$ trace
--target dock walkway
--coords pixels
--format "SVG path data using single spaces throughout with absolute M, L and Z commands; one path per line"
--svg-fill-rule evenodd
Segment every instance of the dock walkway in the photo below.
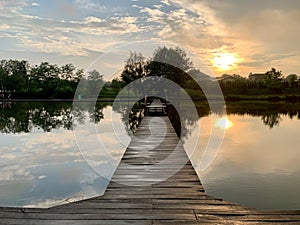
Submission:
M 151 103 L 151 104 L 146 106 L 146 113 L 149 114 L 165 114 L 166 112 L 166 105 L 162 104 L 162 102 L 158 99 L 154 99 Z
M 300 224 L 300 211 L 266 212 L 248 208 L 206 195 L 204 189 L 175 132 L 167 116 L 146 116 L 142 121 L 135 135 L 127 149 L 115 174 L 104 195 L 90 199 L 46 209 L 26 209 L 22 211 L 17 208 L 0 208 L 0 224 L 37 224 L 41 225 L 48 224 L 68 224 L 72 225 L 79 224 L 105 224 L 109 225 L 130 224 L 146 225 L 155 224 L 236 224 Z M 161 182 L 155 183 L 166 174 L 170 173 L 182 158 L 188 162 L 173 176 Z M 170 156 L 176 146 L 180 146 L 174 157 L 167 161 L 167 166 L 151 166 L 154 164 L 160 162 Z M 165 133 L 163 140 L 161 141 L 161 134 Z M 121 184 L 124 182 L 133 186 Z M 160 140 L 157 144 L 156 140 Z

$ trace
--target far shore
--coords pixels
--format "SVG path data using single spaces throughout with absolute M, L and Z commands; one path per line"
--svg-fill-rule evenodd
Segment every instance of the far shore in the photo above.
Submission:
M 300 102 L 300 95 L 224 95 L 224 100 L 227 102 L 250 101 L 258 101 L 279 102 Z M 3 102 L 93 102 L 96 100 L 89 98 L 83 98 L 79 100 L 77 99 L 69 98 L 71 99 L 65 98 L 60 98 L 52 99 L 42 98 L 38 99 L 32 98 L 18 98 L 14 99 L 0 99 L 0 103 Z M 192 100 L 196 102 L 205 102 L 207 101 L 205 96 L 191 96 Z M 101 98 L 98 98 L 97 102 L 114 102 L 116 98 L 110 97 L 105 97 Z M 136 98 L 134 97 L 130 98 L 125 98 L 119 99 L 120 102 L 127 101 L 136 100 Z M 223 100 L 219 98 L 218 98 L 215 99 L 218 100 Z

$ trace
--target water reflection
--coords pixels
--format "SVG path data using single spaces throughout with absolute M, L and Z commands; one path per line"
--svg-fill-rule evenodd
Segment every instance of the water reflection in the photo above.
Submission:
M 280 103 L 254 102 L 234 102 L 232 103 L 227 103 L 227 115 L 220 124 L 213 124 L 211 118 L 213 114 L 222 115 L 217 111 L 211 113 L 203 110 L 206 106 L 202 103 L 198 103 L 197 107 L 201 109 L 202 115 L 196 123 L 201 124 L 200 134 L 192 132 L 185 137 L 184 146 L 187 151 L 191 148 L 188 141 L 199 136 L 200 142 L 194 155 L 190 154 L 191 160 L 208 194 L 214 196 L 233 202 L 255 208 L 261 209 L 276 210 L 280 209 L 285 210 L 300 209 L 300 197 L 298 193 L 300 186 L 300 169 L 299 162 L 300 158 L 298 142 L 298 136 L 300 132 L 300 122 L 299 118 L 300 104 L 279 102 Z M 206 144 L 210 138 L 210 133 L 211 127 L 218 125 L 222 129 L 226 129 L 226 132 L 223 142 L 218 155 L 209 168 L 204 171 L 200 171 L 200 164 Z M 227 129 L 229 120 L 234 125 Z
M 227 114 L 242 115 L 249 115 L 255 117 L 260 117 L 264 125 L 268 126 L 269 128 L 273 128 L 280 125 L 283 116 L 287 116 L 291 119 L 295 118 L 300 119 L 300 103 L 290 103 L 280 102 L 276 103 L 272 102 L 232 102 L 227 104 L 227 109 L 226 107 Z
M 144 116 L 144 101 L 142 98 L 141 100 L 135 103 L 131 109 L 130 104 L 130 102 L 128 101 L 119 101 L 114 103 L 113 106 L 113 110 L 121 114 L 122 116 L 122 120 L 125 125 L 127 133 L 129 134 L 133 132 L 133 134 L 136 130 L 139 124 Z
M 95 106 L 88 108 L 88 114 L 85 113 L 85 107 L 81 108 L 76 108 L 72 110 L 72 103 L 62 102 L 21 102 L 17 103 L 2 103 L 2 106 L 0 110 L 0 131 L 3 133 L 30 133 L 34 128 L 41 129 L 46 132 L 61 128 L 68 130 L 72 130 L 74 127 L 72 120 L 76 120 L 79 124 L 83 124 L 88 116 L 92 122 L 99 123 L 103 117 L 103 108 L 107 106 L 110 103 L 97 103 Z
M 111 103 L 98 103 L 95 107 L 88 104 L 80 104 L 72 110 L 72 103 L 61 103 L 24 102 L 20 103 L 1 104 L 0 112 L 0 164 L 1 171 L 0 184 L 0 199 L 1 205 L 25 206 L 25 205 L 45 207 L 102 194 L 110 180 L 103 178 L 111 176 L 126 147 L 116 143 L 115 131 L 110 126 L 113 119 L 119 128 L 124 124 L 126 133 L 135 130 L 141 118 L 141 103 L 137 103 L 133 109 L 128 108 L 128 102 L 121 102 L 111 107 Z M 210 134 L 211 126 L 217 125 L 221 129 L 226 129 L 226 134 L 220 154 L 209 169 L 202 173 L 198 171 L 208 194 L 257 208 L 279 209 L 299 209 L 300 198 L 297 193 L 300 186 L 300 170 L 299 163 L 300 157 L 297 143 L 300 125 L 300 104 L 280 103 L 264 103 L 240 102 L 227 104 L 227 117 L 223 117 L 222 110 L 211 112 L 207 104 L 198 102 L 196 105 L 198 116 L 191 116 L 183 105 L 179 106 L 182 110 L 181 123 L 178 123 L 178 115 L 173 107 L 168 108 L 171 120 L 181 136 L 186 149 L 189 148 L 190 139 L 196 138 L 193 129 L 197 123 L 201 123 L 200 145 L 196 147 L 201 150 L 191 159 L 197 170 L 198 164 Z M 86 141 L 99 139 L 110 143 L 111 155 L 115 161 L 111 164 L 111 158 L 103 156 L 102 148 L 94 144 L 84 146 L 97 168 L 103 171 L 103 177 L 96 173 L 86 164 L 76 146 L 73 132 L 78 127 L 80 139 Z M 219 115 L 221 119 L 217 124 L 211 124 L 211 117 L 214 113 Z M 87 126 L 91 128 L 86 132 L 82 128 Z M 272 200 L 273 195 L 282 197 Z M 284 195 L 281 190 L 286 190 Z M 126 115 L 130 115 L 128 120 Z
M 112 111 L 108 103 L 100 103 L 93 107 L 81 106 L 72 110 L 72 103 L 50 102 L 22 102 L 3 105 L 0 110 L 0 169 L 1 173 L 0 182 L 0 198 L 1 206 L 48 207 L 73 201 L 92 197 L 103 194 L 109 181 L 95 172 L 90 168 L 82 157 L 81 153 L 77 147 L 74 137 L 73 129 L 82 126 L 96 126 L 101 128 L 105 124 L 104 117 Z M 98 164 L 104 165 L 105 169 L 105 159 L 101 159 Z M 122 155 L 122 151 L 117 154 Z M 82 138 L 88 138 L 83 135 Z
M 169 114 L 172 122 L 177 131 L 181 131 L 184 146 L 208 194 L 214 196 L 233 202 L 247 206 L 260 209 L 277 210 L 295 210 L 300 208 L 300 196 L 298 193 L 300 186 L 300 158 L 298 142 L 298 138 L 300 131 L 300 103 L 272 102 L 232 102 L 226 104 L 227 116 L 223 115 L 222 110 L 210 111 L 208 104 L 201 102 L 197 102 L 196 105 L 199 116 L 198 118 L 190 118 L 188 111 L 184 113 L 184 106 L 182 106 L 183 111 L 182 124 L 178 123 L 178 115 L 169 108 Z M 211 130 L 214 125 L 221 129 L 226 130 L 225 136 L 218 155 L 209 168 L 204 171 L 201 168 L 201 161 L 204 157 L 207 144 L 211 138 Z M 189 143 L 196 138 L 200 140 L 194 153 L 193 150 L 194 146 Z M 193 127 L 198 123 L 200 127 L 200 133 L 193 131 Z M 220 119 L 214 123 L 213 115 L 218 115 Z
M 76 120 L 79 124 L 83 124 L 88 116 L 91 122 L 99 123 L 104 118 L 103 113 L 103 108 L 113 103 L 98 103 L 94 106 L 82 105 L 82 108 L 77 107 L 72 110 L 72 103 L 63 102 L 50 103 L 52 102 L 22 102 L 18 103 L 2 103 L 0 110 L 0 131 L 3 133 L 27 133 L 31 132 L 33 128 L 41 129 L 46 132 L 56 129 L 63 128 L 71 131 L 74 127 L 72 119 Z M 290 103 L 283 103 L 245 102 L 240 102 L 236 103 L 227 103 L 226 111 L 228 115 L 232 114 L 237 115 L 248 115 L 261 118 L 262 122 L 270 128 L 280 125 L 283 116 L 287 116 L 292 119 L 296 118 L 300 119 L 300 104 Z M 178 123 L 179 117 L 174 107 L 170 106 L 168 109 L 168 113 L 173 124 L 179 133 L 181 129 L 181 125 L 185 127 L 183 136 L 187 136 L 191 127 L 195 125 L 199 118 L 208 116 L 211 112 L 208 104 L 198 102 L 196 105 L 199 117 L 192 117 L 189 112 L 184 110 L 184 105 L 178 107 L 182 110 L 183 119 L 182 117 L 183 124 Z M 113 110 L 123 115 L 122 119 L 127 128 L 128 132 L 136 130 L 137 127 L 143 116 L 142 107 L 142 100 L 134 105 L 132 109 L 128 107 L 128 102 L 120 102 L 114 105 Z M 229 121 L 222 118 L 219 125 L 231 126 Z M 222 110 L 213 112 L 222 116 Z M 88 114 L 83 113 L 88 108 Z
M 223 116 L 223 117 L 217 120 L 215 124 L 215 126 L 216 126 L 222 129 L 226 129 L 224 130 L 231 128 L 233 125 L 232 121 L 231 121 L 225 116 Z

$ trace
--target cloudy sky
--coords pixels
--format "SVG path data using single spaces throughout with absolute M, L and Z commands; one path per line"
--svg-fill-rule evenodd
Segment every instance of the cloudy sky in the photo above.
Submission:
M 264 72 L 273 67 L 282 70 L 286 76 L 291 73 L 300 74 L 300 68 L 298 64 L 300 60 L 300 24 L 300 1 L 296 0 L 225 0 L 147 0 L 54 0 L 50 1 L 38 0 L 0 0 L 0 59 L 26 59 L 32 64 L 48 61 L 60 65 L 67 63 L 71 63 L 80 68 L 86 68 L 97 58 L 117 46 L 144 40 L 150 41 L 170 42 L 183 48 L 197 55 L 210 69 L 215 76 L 227 73 L 236 73 L 247 77 L 250 72 Z M 120 65 L 119 60 L 114 61 Z M 109 59 L 112 64 L 114 59 Z

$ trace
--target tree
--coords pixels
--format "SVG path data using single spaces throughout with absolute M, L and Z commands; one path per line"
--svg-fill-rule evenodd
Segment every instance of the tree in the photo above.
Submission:
M 267 71 L 264 76 L 264 82 L 270 90 L 275 92 L 278 93 L 282 91 L 282 83 L 283 75 L 281 71 L 277 71 L 275 68 L 271 68 L 271 70 Z
M 298 86 L 298 76 L 295 74 L 291 74 L 287 76 L 285 80 L 287 81 L 290 87 L 295 88 Z
M 154 51 L 153 57 L 151 59 L 148 63 L 146 67 L 148 76 L 154 76 L 163 77 L 171 80 L 181 86 L 184 87 L 186 83 L 190 81 L 191 77 L 186 73 L 192 69 L 192 63 L 190 59 L 187 55 L 184 50 L 180 49 L 179 47 L 173 48 L 172 47 L 168 48 L 165 45 L 164 47 L 160 47 Z M 180 88 L 178 88 L 177 92 L 178 98 L 180 93 Z
M 47 98 L 59 97 L 60 98 L 72 98 L 75 92 L 77 86 L 84 73 L 83 70 L 78 70 L 71 64 L 67 64 L 61 67 L 54 64 L 50 64 L 49 62 L 42 62 L 38 65 L 32 66 L 26 61 L 22 60 L 0 60 L 0 90 L 3 91 L 12 93 L 12 98 L 21 98 L 25 97 L 34 98 L 38 97 Z
M 1 60 L 0 63 L 0 90 L 2 90 L 12 92 L 12 96 L 15 97 L 21 97 L 25 94 L 27 93 L 27 86 L 29 77 L 28 76 L 29 64 L 27 61 L 21 60 L 22 61 L 16 60 Z
M 102 74 L 98 71 L 94 69 L 94 70 L 88 72 L 88 91 L 90 95 L 90 96 L 94 97 L 98 96 L 99 92 L 98 91 L 102 84 L 103 86 L 104 81 L 103 80 L 103 74 Z
M 278 81 L 282 80 L 283 76 L 282 72 L 281 71 L 277 71 L 275 68 L 271 68 L 271 70 L 270 70 L 265 73 L 264 80 L 269 81 Z
M 60 69 L 60 77 L 61 79 L 71 81 L 73 79 L 74 73 L 74 71 L 77 69 L 71 64 L 67 64 L 63 66 Z
M 141 53 L 133 52 L 132 53 L 131 51 L 130 56 L 127 60 L 122 73 L 121 76 L 122 81 L 126 84 L 128 84 L 133 81 L 144 77 L 145 75 L 145 66 L 146 64 L 145 59 Z
M 59 75 L 60 69 L 56 66 L 58 65 L 53 65 L 47 62 L 42 62 L 39 66 L 35 66 L 35 67 L 31 69 L 30 75 L 33 80 L 32 80 L 34 87 L 33 89 L 35 94 L 39 93 L 43 95 L 43 97 L 49 97 L 53 95 L 55 91 L 55 90 L 58 86 L 59 80 Z
M 98 71 L 94 69 L 94 70 L 88 72 L 88 79 L 95 82 L 102 81 L 103 79 L 103 74 L 99 74 L 101 73 L 99 72 Z
M 148 75 L 152 76 L 156 76 L 163 77 L 170 79 L 178 83 L 180 83 L 183 81 L 181 76 L 185 76 L 184 75 L 188 70 L 192 69 L 192 63 L 190 59 L 187 55 L 184 50 L 180 49 L 179 47 L 173 48 L 167 48 L 165 45 L 164 47 L 160 47 L 154 51 L 153 57 L 147 66 L 148 71 Z
M 138 80 L 137 82 L 141 82 L 142 81 L 138 79 L 140 79 L 146 76 L 145 68 L 146 64 L 146 63 L 145 59 L 141 53 L 133 52 L 131 52 L 129 57 L 126 61 L 124 68 L 121 74 L 121 79 L 124 83 L 126 85 L 136 80 Z M 138 90 L 139 91 L 143 92 L 143 89 L 140 89 L 141 85 L 136 85 L 138 86 L 135 86 L 133 91 L 134 91 L 137 96 L 137 94 Z M 127 86 L 128 90 L 128 96 L 129 94 L 129 86 Z
M 82 69 L 78 69 L 73 76 L 71 80 L 71 86 L 74 93 L 75 93 L 75 91 L 77 87 L 78 84 L 83 77 L 84 75 L 84 70 Z

